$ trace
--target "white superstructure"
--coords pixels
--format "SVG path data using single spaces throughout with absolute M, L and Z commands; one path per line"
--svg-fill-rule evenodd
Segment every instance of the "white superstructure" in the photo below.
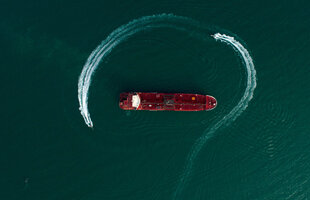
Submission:
M 132 107 L 137 108 L 138 108 L 138 107 L 140 104 L 140 98 L 138 94 L 134 95 L 132 97 Z

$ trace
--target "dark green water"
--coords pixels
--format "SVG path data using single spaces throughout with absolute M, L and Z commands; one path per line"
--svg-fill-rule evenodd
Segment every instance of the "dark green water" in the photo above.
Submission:
M 211 38 L 208 32 L 201 31 L 201 35 L 164 28 L 138 33 L 117 46 L 98 67 L 90 87 L 89 108 L 94 125 L 94 130 L 87 127 L 79 111 L 78 92 L 78 78 L 90 53 L 116 28 L 134 19 L 154 14 L 167 13 L 188 17 L 198 21 L 204 26 L 223 31 L 235 37 L 251 53 L 257 74 L 257 84 L 254 95 L 247 108 L 236 120 L 226 127 L 219 128 L 205 144 L 193 162 L 193 166 L 177 199 L 213 199 L 255 199 L 259 200 L 282 199 L 310 199 L 310 132 L 309 107 L 310 91 L 309 77 L 310 67 L 309 55 L 310 49 L 310 3 L 284 1 L 254 2 L 211 2 L 189 1 L 46 1 L 0 1 L 0 71 L 2 76 L 1 97 L 2 112 L 0 146 L 1 173 L 0 184 L 0 199 L 73 199 L 90 200 L 105 199 L 112 200 L 133 199 L 173 199 L 183 173 L 188 162 L 187 157 L 197 139 L 217 123 L 237 105 L 246 87 L 246 68 L 237 53 L 230 47 Z M 179 112 L 126 112 L 118 109 L 118 94 L 124 91 L 188 92 L 214 95 L 218 101 L 218 106 L 214 111 L 189 113 Z

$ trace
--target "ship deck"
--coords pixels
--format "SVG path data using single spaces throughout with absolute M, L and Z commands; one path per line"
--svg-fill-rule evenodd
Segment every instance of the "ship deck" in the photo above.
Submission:
M 177 94 L 169 93 L 138 93 L 140 97 L 141 101 L 140 105 L 137 110 L 163 110 L 184 111 L 196 111 L 207 110 L 207 100 L 208 96 L 195 94 L 191 94 L 175 93 Z

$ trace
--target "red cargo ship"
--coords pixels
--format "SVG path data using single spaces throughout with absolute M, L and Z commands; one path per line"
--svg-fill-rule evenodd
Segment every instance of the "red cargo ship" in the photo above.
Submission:
M 138 110 L 161 111 L 194 111 L 211 110 L 215 108 L 217 104 L 217 102 L 215 98 L 211 96 L 207 95 L 192 94 L 176 93 L 153 93 L 133 92 L 128 93 L 121 93 L 120 98 L 119 105 L 121 109 L 126 110 Z

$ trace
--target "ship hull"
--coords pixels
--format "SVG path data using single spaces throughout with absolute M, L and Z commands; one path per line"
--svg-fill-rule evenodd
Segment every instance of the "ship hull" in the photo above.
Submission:
M 160 111 L 202 111 L 211 110 L 215 108 L 217 104 L 217 102 L 215 98 L 209 95 L 192 94 L 180 93 L 158 93 L 131 92 L 127 93 L 121 93 L 120 98 L 119 105 L 121 109 L 126 110 L 137 110 Z

